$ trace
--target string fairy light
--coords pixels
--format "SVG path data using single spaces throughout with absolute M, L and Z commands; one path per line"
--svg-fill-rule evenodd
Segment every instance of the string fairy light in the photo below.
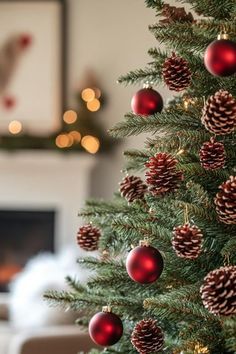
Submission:
M 71 131 L 67 134 L 73 139 L 73 143 L 75 144 L 78 144 L 81 140 L 81 135 L 79 131 L 73 130 L 75 131 Z
M 22 124 L 21 122 L 17 120 L 14 120 L 10 122 L 8 126 L 8 129 L 10 133 L 14 135 L 19 134 L 22 130 Z
M 56 138 L 55 142 L 57 147 L 60 148 L 66 148 L 71 147 L 73 143 L 73 139 L 69 134 L 63 133 L 61 134 L 59 134 Z
M 84 136 L 81 141 L 81 145 L 85 148 L 85 150 L 92 154 L 94 154 L 99 150 L 100 144 L 99 139 L 93 136 L 89 135 L 85 136 Z
M 64 113 L 63 118 L 64 122 L 68 124 L 72 124 L 76 122 L 77 118 L 77 113 L 73 110 L 68 110 Z
M 82 99 L 86 102 L 88 102 L 93 101 L 96 97 L 96 91 L 94 89 L 90 88 L 84 88 L 86 89 L 82 90 L 81 95 Z
M 91 112 L 95 112 L 99 110 L 101 105 L 99 100 L 96 98 L 91 101 L 87 102 L 87 109 L 91 111 Z

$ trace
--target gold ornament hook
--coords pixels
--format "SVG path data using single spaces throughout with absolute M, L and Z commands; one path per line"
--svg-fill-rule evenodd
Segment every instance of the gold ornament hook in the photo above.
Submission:
M 148 247 L 150 245 L 148 237 L 144 237 L 144 239 L 139 241 L 139 246 Z
M 149 81 L 146 81 L 145 83 L 144 81 L 143 88 L 148 89 L 152 89 L 153 83 Z
M 225 40 L 228 40 L 229 38 L 229 36 L 225 31 L 224 29 L 217 37 L 218 40 L 223 40 L 221 39 Z
M 188 206 L 186 203 L 184 210 L 184 222 L 185 224 L 189 224 L 188 210 Z
M 230 254 L 228 253 L 227 252 L 224 256 L 224 266 L 229 266 L 230 264 Z
M 112 312 L 111 306 L 109 305 L 104 306 L 102 308 L 102 312 L 110 312 L 108 313 Z

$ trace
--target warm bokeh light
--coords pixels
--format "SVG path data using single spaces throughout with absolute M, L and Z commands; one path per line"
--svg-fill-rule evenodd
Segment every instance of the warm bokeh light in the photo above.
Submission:
M 100 102 L 99 100 L 95 98 L 94 100 L 87 102 L 87 106 L 88 110 L 92 111 L 93 112 L 98 111 L 100 108 Z
M 19 134 L 22 130 L 22 125 L 20 121 L 14 120 L 13 122 L 12 120 L 9 124 L 8 129 L 11 134 Z
M 185 110 L 188 110 L 189 102 L 186 98 L 183 102 L 183 103 Z
M 65 112 L 63 116 L 63 119 L 65 123 L 69 124 L 73 124 L 77 119 L 77 114 L 76 112 L 72 110 L 69 110 Z
M 73 143 L 75 143 L 75 144 L 80 142 L 81 140 L 81 136 L 80 132 L 76 131 L 72 131 L 67 134 L 73 139 Z
M 89 153 L 94 154 L 98 151 L 100 146 L 100 142 L 99 142 L 98 138 L 94 137 L 90 135 L 86 135 L 88 136 L 84 136 L 81 141 L 81 144 Z
M 82 99 L 86 102 L 89 102 L 94 100 L 95 98 L 95 91 L 91 88 L 87 88 L 83 90 L 81 94 Z
M 56 142 L 57 147 L 62 148 L 66 148 L 72 146 L 73 142 L 73 138 L 68 134 L 61 134 L 57 136 L 56 139 L 55 144 Z
M 197 99 L 193 97 L 187 97 L 187 96 L 183 98 L 183 105 L 186 111 L 189 109 L 189 105 L 195 105 L 197 103 Z
M 69 134 L 67 134 L 68 140 L 68 142 L 67 147 L 71 147 L 72 146 L 74 142 L 73 137 Z

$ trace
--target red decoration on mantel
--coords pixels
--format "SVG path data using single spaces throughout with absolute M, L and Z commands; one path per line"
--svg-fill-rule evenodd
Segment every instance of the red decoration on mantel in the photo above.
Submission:
M 105 306 L 102 311 L 94 315 L 90 321 L 89 326 L 89 333 L 92 340 L 97 344 L 105 347 L 113 345 L 118 342 L 121 337 L 123 333 L 123 325 L 121 319 L 115 314 L 111 312 L 111 308 L 109 306 Z
M 136 92 L 132 98 L 131 105 L 132 111 L 137 115 L 142 115 L 146 116 L 154 114 L 158 112 L 161 112 L 163 108 L 163 100 L 160 94 L 156 91 L 150 86 L 145 84 L 144 88 Z
M 204 63 L 206 68 L 212 75 L 217 76 L 224 77 L 232 75 L 236 73 L 236 43 L 228 39 L 227 34 L 220 34 L 217 40 L 213 41 L 207 48 L 204 55 Z
M 128 274 L 132 280 L 142 284 L 146 284 L 155 282 L 160 276 L 163 270 L 164 262 L 161 253 L 155 248 L 149 245 L 145 239 L 144 241 L 140 241 L 140 245 L 132 250 L 130 252 L 127 258 L 126 263 L 126 267 Z
M 10 96 L 5 96 L 4 98 L 3 96 L 2 102 L 5 109 L 9 110 L 13 108 L 16 104 L 16 101 L 14 97 Z
M 32 41 L 32 36 L 29 34 L 25 33 L 25 34 L 20 35 L 19 39 L 20 47 L 23 49 L 25 49 L 31 45 Z

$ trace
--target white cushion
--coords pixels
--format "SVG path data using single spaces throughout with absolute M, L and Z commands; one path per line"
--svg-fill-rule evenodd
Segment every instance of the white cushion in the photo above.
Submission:
M 9 310 L 10 320 L 13 326 L 18 329 L 36 328 L 51 325 L 73 323 L 75 318 L 75 314 L 55 308 L 49 307 L 48 303 L 43 298 L 43 294 L 48 290 L 65 290 L 65 276 L 69 274 L 77 279 L 82 283 L 86 283 L 88 279 L 91 275 L 91 271 L 87 271 L 79 266 L 76 261 L 79 256 L 82 257 L 89 254 L 97 255 L 97 252 L 85 252 L 74 245 L 61 252 L 58 256 L 48 253 L 40 254 L 29 261 L 25 268 L 15 279 L 10 286 L 10 306 Z

